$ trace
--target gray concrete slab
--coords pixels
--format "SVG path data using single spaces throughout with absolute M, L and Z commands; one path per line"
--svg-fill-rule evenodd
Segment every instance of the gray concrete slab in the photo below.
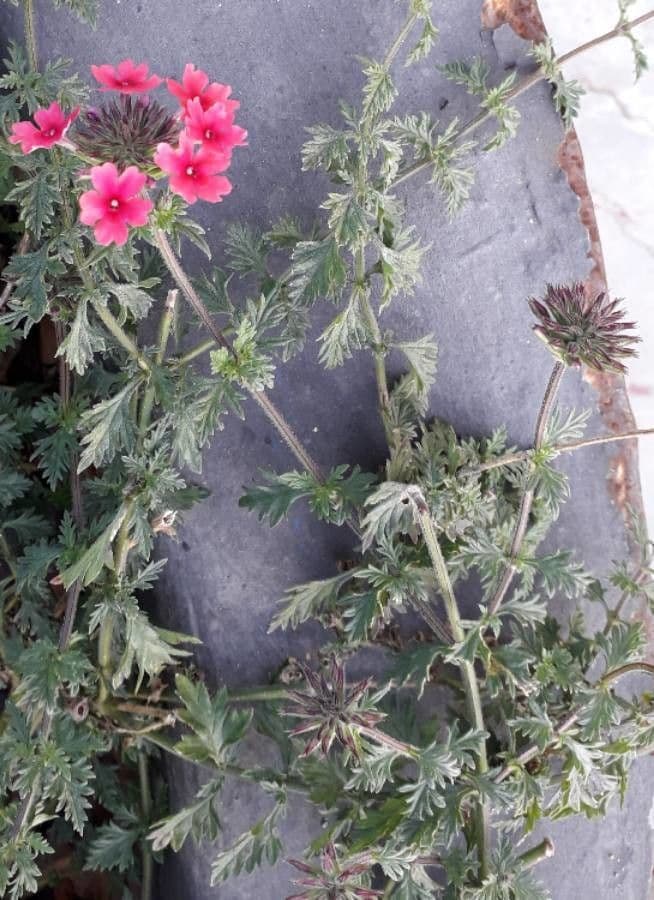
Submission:
M 394 304 L 381 324 L 409 337 L 433 330 L 440 343 L 439 376 L 431 397 L 432 412 L 451 421 L 461 433 L 483 434 L 505 421 L 512 441 L 527 444 L 551 363 L 549 354 L 531 334 L 526 296 L 541 291 L 546 282 L 587 276 L 587 235 L 578 221 L 578 203 L 556 161 L 562 133 L 544 87 L 523 98 L 520 136 L 499 154 L 479 156 L 477 180 L 469 206 L 451 223 L 434 188 L 420 181 L 404 186 L 412 223 L 433 248 L 425 260 L 423 284 L 414 297 Z M 189 0 L 184 5 L 167 0 L 104 1 L 96 34 L 76 25 L 64 12 L 41 14 L 38 31 L 43 56 L 71 55 L 82 72 L 92 63 L 147 58 L 156 73 L 178 75 L 189 60 L 231 85 L 242 102 L 242 121 L 250 131 L 250 149 L 237 154 L 232 172 L 236 190 L 223 205 L 197 207 L 219 261 L 225 225 L 241 219 L 266 228 L 280 213 L 294 213 L 308 225 L 328 186 L 322 177 L 300 173 L 299 154 L 305 125 L 318 121 L 337 122 L 337 99 L 356 100 L 361 82 L 356 55 L 380 56 L 403 15 L 403 5 L 386 0 Z M 289 521 L 270 532 L 236 505 L 243 485 L 252 482 L 259 467 L 287 470 L 293 463 L 257 410 L 249 405 L 246 423 L 231 419 L 206 454 L 203 479 L 213 496 L 189 516 L 177 544 L 160 545 L 169 562 L 159 593 L 158 613 L 165 624 L 202 636 L 199 660 L 211 682 L 244 685 L 267 679 L 288 656 L 309 653 L 320 637 L 315 627 L 270 637 L 265 634 L 277 599 L 293 583 L 329 575 L 352 548 L 347 532 L 315 524 L 303 508 L 294 509 Z M 280 371 L 273 396 L 323 465 L 355 461 L 368 468 L 383 461 L 383 437 L 375 413 L 375 385 L 370 359 L 360 355 L 336 372 L 321 372 L 313 339 L 302 356 Z M 627 803 L 602 823 L 575 822 L 552 830 L 560 853 L 541 871 L 556 900 L 584 897 L 645 900 L 651 865 L 650 811 L 652 766 L 638 765 Z M 572 483 L 572 499 L 557 524 L 551 544 L 574 549 L 598 573 L 629 552 L 622 515 L 606 487 L 612 451 L 601 449 L 565 461 Z M 289 869 L 284 865 L 212 891 L 207 886 L 213 847 L 189 848 L 165 866 L 158 891 L 161 898 L 279 899 L 289 892 Z M 482 53 L 498 79 L 511 64 L 525 65 L 524 45 L 507 31 L 496 39 L 479 30 L 479 0 L 443 0 L 435 6 L 442 33 L 439 62 Z M 444 121 L 472 112 L 471 100 L 436 74 L 433 59 L 401 75 L 400 111 L 443 108 Z M 226 839 L 256 820 L 264 803 L 240 786 L 230 786 L 223 803 Z M 561 403 L 593 409 L 590 432 L 603 430 L 598 393 L 573 373 L 566 378 Z M 293 806 L 287 825 L 289 855 L 300 851 L 316 820 L 303 806 Z M 168 767 L 173 804 L 181 804 L 197 784 L 196 774 L 180 764 Z M 332 310 L 316 311 L 314 338 Z

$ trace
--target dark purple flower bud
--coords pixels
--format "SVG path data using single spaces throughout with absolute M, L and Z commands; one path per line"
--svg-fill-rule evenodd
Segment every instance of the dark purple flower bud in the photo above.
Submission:
M 583 364 L 599 371 L 625 372 L 626 368 L 622 361 L 636 355 L 635 344 L 641 339 L 630 333 L 635 327 L 635 323 L 626 321 L 619 300 L 612 300 L 604 292 L 593 297 L 587 295 L 583 283 L 574 283 L 570 285 L 548 285 L 543 299 L 533 298 L 529 300 L 530 307 L 538 321 L 533 329 L 548 345 L 553 354 L 567 366 L 579 366 Z

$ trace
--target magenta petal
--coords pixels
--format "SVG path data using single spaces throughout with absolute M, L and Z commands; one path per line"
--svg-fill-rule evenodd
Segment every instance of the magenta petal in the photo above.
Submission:
M 146 181 L 146 175 L 139 171 L 138 167 L 131 165 L 118 178 L 118 185 L 119 197 L 125 200 L 139 193 L 145 185 Z
M 114 243 L 119 246 L 125 245 L 128 237 L 128 229 L 126 223 L 115 217 L 105 217 L 98 222 L 94 230 L 95 238 L 98 243 L 104 246 Z
M 96 191 L 87 191 L 81 195 L 79 199 L 80 211 L 80 221 L 84 224 L 92 226 L 100 219 L 104 216 L 107 211 L 106 202 Z
M 132 226 L 142 226 L 146 224 L 150 213 L 153 207 L 153 203 L 149 199 L 141 198 L 132 198 L 123 203 L 123 216 L 125 221 Z
M 95 166 L 91 168 L 91 180 L 94 187 L 102 196 L 111 197 L 119 193 L 119 179 L 117 167 L 112 162 L 107 162 L 99 166 Z

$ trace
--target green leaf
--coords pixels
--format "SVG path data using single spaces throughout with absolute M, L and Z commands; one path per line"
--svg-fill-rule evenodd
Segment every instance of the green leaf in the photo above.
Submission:
M 394 482 L 385 482 L 365 501 L 369 510 L 362 522 L 363 532 L 363 540 L 362 545 L 364 550 L 368 549 L 375 541 L 379 542 L 390 538 L 397 533 L 407 533 L 414 525 L 414 508 L 407 491 L 407 485 Z
M 322 168 L 329 172 L 347 169 L 350 157 L 349 134 L 343 131 L 337 130 L 330 126 L 321 124 L 306 129 L 311 136 L 302 149 L 302 167 L 304 171 Z
M 363 318 L 362 302 L 366 299 L 364 293 L 366 289 L 355 286 L 346 307 L 337 315 L 317 339 L 322 343 L 319 355 L 320 362 L 328 369 L 342 366 L 345 360 L 351 358 L 353 351 L 363 348 L 368 338 L 368 334 Z
M 410 342 L 396 342 L 394 347 L 404 353 L 409 363 L 411 376 L 415 383 L 417 397 L 423 397 L 427 394 L 434 381 L 437 366 L 438 350 L 431 334 Z
M 226 764 L 230 758 L 234 747 L 243 737 L 249 726 L 252 716 L 252 710 L 228 708 L 228 693 L 224 688 L 211 697 L 203 684 L 192 682 L 183 675 L 177 675 L 176 680 L 177 693 L 184 705 L 184 709 L 178 712 L 178 718 L 191 729 L 192 734 L 185 735 L 176 745 L 176 750 L 193 761 L 203 763 L 211 761 L 219 768 Z
M 363 118 L 369 121 L 373 121 L 388 110 L 397 96 L 397 92 L 388 68 L 383 64 L 373 60 L 365 60 L 363 70 L 366 80 L 363 90 Z
M 635 0 L 618 0 L 618 3 L 620 15 L 618 24 L 621 29 L 622 35 L 629 41 L 632 51 L 634 59 L 635 79 L 637 82 L 649 68 L 649 64 L 645 48 L 642 42 L 634 35 L 633 30 L 629 25 L 629 9 L 635 4 Z
M 286 795 L 281 795 L 271 813 L 259 821 L 248 831 L 241 835 L 231 847 L 220 853 L 212 863 L 211 872 L 211 885 L 214 886 L 244 872 L 250 873 L 264 862 L 273 865 L 279 859 L 283 848 L 277 829 L 278 820 L 284 815 L 286 806 Z
M 216 840 L 220 827 L 217 806 L 223 782 L 222 778 L 215 778 L 203 786 L 196 795 L 196 802 L 181 810 L 156 822 L 148 835 L 154 852 L 162 850 L 169 846 L 175 852 L 179 851 L 191 833 L 198 843 L 203 840 Z
M 16 284 L 14 288 L 11 305 L 16 311 L 15 318 L 27 317 L 25 329 L 26 332 L 45 315 L 48 305 L 46 278 L 64 272 L 64 264 L 49 256 L 49 245 L 45 242 L 38 250 L 21 254 L 14 254 L 4 271 L 4 277 L 14 280 Z
M 426 18 L 420 38 L 411 50 L 407 57 L 405 65 L 409 66 L 427 57 L 434 45 L 435 41 L 439 35 L 439 31 L 429 16 Z
M 607 634 L 598 635 L 598 644 L 605 655 L 606 673 L 628 663 L 642 659 L 645 643 L 645 634 L 642 624 L 638 622 L 615 622 Z
M 86 431 L 81 442 L 84 447 L 77 470 L 81 472 L 92 465 L 97 467 L 110 460 L 122 449 L 127 447 L 134 432 L 134 425 L 130 410 L 130 401 L 142 382 L 142 378 L 135 378 L 115 395 L 96 404 L 82 415 L 81 426 Z
M 293 252 L 291 272 L 288 283 L 289 296 L 293 301 L 309 307 L 317 298 L 325 297 L 337 299 L 346 280 L 346 269 L 335 238 L 329 237 L 319 241 L 306 241 L 298 243 Z
M 568 129 L 572 126 L 574 118 L 578 116 L 581 96 L 585 93 L 584 88 L 576 81 L 568 81 L 564 77 L 558 63 L 551 39 L 547 38 L 543 43 L 533 45 L 530 53 L 542 69 L 545 76 L 553 88 L 553 97 L 556 110 L 561 115 L 565 128 Z
M 66 590 L 79 578 L 85 586 L 93 582 L 99 575 L 105 565 L 113 569 L 113 558 L 111 554 L 111 546 L 113 541 L 129 512 L 128 506 L 123 503 L 111 522 L 78 561 L 62 572 L 61 577 Z
M 233 224 L 228 227 L 225 241 L 226 251 L 231 268 L 244 274 L 254 273 L 260 276 L 267 276 L 267 252 L 265 243 L 262 237 L 254 232 L 250 227 L 240 224 Z
M 285 596 L 280 602 L 281 609 L 276 613 L 268 629 L 269 633 L 279 628 L 283 630 L 296 627 L 303 622 L 318 617 L 325 611 L 335 607 L 341 589 L 353 576 L 353 571 L 348 571 L 328 579 L 313 581 L 293 587 L 287 591 Z
M 60 189 L 56 172 L 49 166 L 44 166 L 34 171 L 30 171 L 22 180 L 18 181 L 6 198 L 6 202 L 14 202 L 18 204 L 20 209 L 20 219 L 26 230 L 32 233 L 36 242 L 40 242 L 46 227 L 51 224 L 55 214 L 55 206 L 61 199 Z
M 23 652 L 20 657 L 17 665 L 22 678 L 17 690 L 16 701 L 19 706 L 34 715 L 39 710 L 54 711 L 60 689 L 64 687 L 71 696 L 77 695 L 81 688 L 90 684 L 90 675 L 93 670 L 90 662 L 82 652 L 74 647 L 61 651 L 49 640 L 41 639 Z
M 76 311 L 75 317 L 66 336 L 57 349 L 56 355 L 64 357 L 69 367 L 80 375 L 84 373 L 92 360 L 95 353 L 106 350 L 106 344 L 102 332 L 92 327 L 88 319 L 88 299 L 80 299 Z
M 151 678 L 159 674 L 164 667 L 176 665 L 179 659 L 191 655 L 186 651 L 178 649 L 171 644 L 180 642 L 201 643 L 196 639 L 190 636 L 168 633 L 151 625 L 147 615 L 134 603 L 123 609 L 124 621 L 124 636 L 125 646 L 122 656 L 112 679 L 112 684 L 115 690 L 130 676 L 134 663 L 137 667 L 138 673 L 135 691 L 138 691 L 145 673 Z M 171 634 L 174 639 L 170 641 Z
M 98 0 L 53 0 L 55 8 L 63 7 L 67 9 L 77 17 L 81 21 L 95 28 L 97 22 L 98 6 Z
M 430 679 L 430 670 L 437 660 L 445 655 L 449 649 L 445 645 L 430 643 L 419 644 L 409 650 L 402 650 L 396 657 L 393 665 L 389 672 L 389 677 L 400 686 L 413 681 L 418 700 L 422 697 L 426 685 Z
M 158 283 L 158 279 L 154 278 L 145 283 L 108 283 L 105 288 L 115 296 L 121 309 L 121 322 L 126 322 L 128 312 L 135 321 L 145 318 L 152 307 L 154 300 L 145 288 L 153 287 Z
M 126 872 L 133 867 L 135 861 L 134 854 L 135 846 L 140 836 L 140 829 L 136 827 L 124 828 L 112 821 L 98 827 L 93 837 L 89 842 L 84 868 L 88 870 L 98 870 L 105 871 L 116 870 L 120 872 Z
M 275 366 L 267 355 L 262 352 L 259 346 L 256 326 L 249 317 L 244 317 L 238 325 L 231 351 L 224 347 L 211 351 L 210 356 L 212 373 L 220 376 L 229 382 L 234 382 L 257 393 L 273 386 Z
M 475 146 L 474 142 L 459 142 L 458 137 L 459 122 L 455 119 L 450 124 L 446 130 L 436 138 L 431 155 L 433 166 L 432 180 L 441 190 L 445 196 L 447 211 L 451 216 L 458 212 L 469 198 L 471 187 L 474 181 L 474 173 L 471 168 L 462 164 L 463 159 L 467 156 Z
M 257 512 L 260 521 L 267 519 L 272 528 L 287 516 L 290 508 L 297 500 L 310 495 L 314 489 L 319 486 L 311 474 L 294 471 L 280 475 L 270 472 L 263 472 L 263 477 L 270 483 L 266 485 L 258 485 L 248 489 L 244 495 L 239 499 L 239 506 Z
M 368 229 L 367 213 L 353 193 L 342 194 L 338 193 L 330 193 L 326 201 L 322 204 L 322 208 L 328 210 L 329 214 L 328 225 L 339 245 L 344 245 L 351 248 L 355 246 L 359 239 Z
M 436 741 L 421 750 L 416 762 L 418 769 L 417 779 L 401 786 L 398 791 L 407 796 L 409 814 L 423 820 L 445 806 L 444 788 L 455 781 L 465 769 L 474 768 L 475 754 L 485 734 L 475 731 L 470 731 L 460 736 L 456 726 L 452 731 L 448 730 L 445 739 Z
M 456 61 L 439 66 L 439 71 L 449 80 L 456 84 L 464 86 L 470 94 L 484 96 L 487 89 L 487 80 L 490 73 L 489 67 L 481 57 L 475 57 L 471 63 Z
M 409 296 L 413 294 L 415 287 L 421 280 L 421 271 L 422 259 L 429 248 L 412 239 L 414 234 L 411 229 L 404 229 L 396 234 L 391 247 L 379 242 L 380 259 L 377 270 L 383 279 L 383 291 L 380 306 L 380 311 L 384 310 L 395 296 L 402 294 Z
M 383 608 L 378 600 L 378 591 L 370 591 L 362 594 L 350 594 L 343 600 L 344 606 L 342 615 L 345 620 L 345 630 L 349 640 L 356 642 L 368 640 L 369 631 L 383 612 Z

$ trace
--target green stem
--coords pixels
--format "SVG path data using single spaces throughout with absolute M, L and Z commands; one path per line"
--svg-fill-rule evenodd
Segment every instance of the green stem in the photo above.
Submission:
M 240 702 L 274 702 L 287 699 L 289 689 L 284 685 L 272 685 L 265 687 L 260 687 L 235 691 L 229 691 L 227 698 L 227 702 L 235 703 Z
M 100 627 L 98 639 L 98 661 L 100 672 L 100 679 L 98 697 L 98 704 L 100 709 L 104 710 L 108 699 L 110 695 L 110 690 L 112 675 L 112 654 L 113 632 L 115 621 L 115 617 L 113 612 L 107 612 L 103 618 Z
M 488 607 L 489 614 L 494 615 L 504 600 L 517 570 L 517 563 L 528 528 L 529 518 L 533 504 L 534 496 L 534 490 L 528 487 L 523 493 L 512 540 L 509 552 L 509 560 L 504 570 L 497 587 Z M 566 366 L 558 360 L 555 364 L 546 389 L 537 419 L 534 440 L 534 450 L 539 451 L 543 444 L 547 425 L 550 418 Z
M 233 350 L 222 331 L 217 327 L 176 256 L 165 233 L 159 229 L 154 229 L 154 241 L 163 261 L 180 290 L 218 345 L 226 349 L 233 355 Z M 246 388 L 250 395 L 260 407 L 304 469 L 310 473 L 320 484 L 324 484 L 325 479 L 321 469 L 308 452 L 282 414 L 263 391 L 256 391 Z
M 235 764 L 228 763 L 219 767 L 210 761 L 204 762 L 199 762 L 186 756 L 177 749 L 174 741 L 158 731 L 142 735 L 142 739 L 187 763 L 198 766 L 204 769 L 221 772 L 225 774 L 253 782 L 253 770 L 243 768 Z M 292 792 L 307 796 L 311 793 L 311 789 L 300 780 L 276 771 L 275 775 L 277 780 Z
M 355 253 L 355 275 L 360 291 L 360 302 L 365 318 L 370 337 L 374 359 L 379 409 L 388 438 L 390 399 L 385 364 L 385 355 L 382 338 L 381 331 L 365 285 L 365 245 L 362 241 Z
M 422 492 L 416 487 L 408 488 L 408 495 L 414 507 L 433 567 L 436 580 L 443 598 L 447 616 L 454 641 L 460 644 L 464 640 L 465 634 L 451 580 L 429 509 Z M 466 697 L 469 719 L 474 728 L 481 733 L 477 753 L 477 769 L 480 774 L 487 773 L 489 769 L 486 748 L 486 730 L 478 681 L 473 664 L 462 659 L 459 663 Z M 479 803 L 476 808 L 476 833 L 480 863 L 480 878 L 483 883 L 489 871 L 490 855 L 490 824 L 489 813 L 485 803 Z
M 561 66 L 578 56 L 606 42 L 623 35 L 626 31 L 637 27 L 654 18 L 654 9 L 634 19 L 622 26 L 617 27 L 579 46 L 555 59 L 555 64 Z M 547 79 L 546 74 L 540 69 L 534 73 L 526 77 L 507 94 L 505 102 L 510 103 L 535 85 Z M 490 111 L 484 111 L 472 119 L 461 128 L 456 135 L 456 140 L 460 141 L 466 138 L 487 122 L 494 118 L 494 113 Z M 391 185 L 396 186 L 414 176 L 429 169 L 433 164 L 434 160 L 430 159 L 420 160 L 408 166 L 396 176 Z
M 648 436 L 654 434 L 654 428 L 646 428 L 589 438 L 576 441 L 554 444 L 547 447 L 547 451 L 554 456 L 563 453 L 572 452 L 580 449 Z M 526 461 L 532 458 L 535 447 L 504 455 L 494 460 L 463 468 L 457 473 L 461 476 L 473 475 L 510 465 Z
M 616 669 L 612 670 L 601 678 L 599 682 L 600 685 L 607 686 L 618 680 L 628 674 L 639 672 L 640 673 L 647 674 L 654 677 L 654 665 L 642 661 L 638 661 L 624 665 Z
M 176 368 L 186 365 L 198 357 L 203 355 L 207 352 L 212 350 L 217 347 L 215 340 L 209 339 L 201 342 L 193 348 L 181 356 L 174 359 L 171 364 Z
M 527 748 L 514 760 L 506 764 L 494 777 L 496 784 L 504 781 L 514 769 L 520 769 L 539 756 L 547 752 L 548 747 L 544 750 L 538 745 L 532 745 Z M 615 669 L 600 678 L 598 682 L 598 686 L 608 686 L 626 675 L 634 673 L 643 673 L 654 677 L 654 666 L 645 662 L 634 662 Z M 569 713 L 561 722 L 555 730 L 553 738 L 549 746 L 554 746 L 562 735 L 568 731 L 575 725 L 582 710 L 579 708 Z
M 400 741 L 385 733 L 373 728 L 363 726 L 358 728 L 360 733 L 377 743 L 405 756 L 415 759 L 419 757 L 420 753 L 419 748 L 405 742 Z
M 23 0 L 24 4 L 24 30 L 30 71 L 38 72 L 38 52 L 35 22 L 34 0 Z
M 551 858 L 555 853 L 555 846 L 553 842 L 550 838 L 545 838 L 543 841 L 531 849 L 522 854 L 519 858 L 524 868 L 529 869 L 546 859 Z
M 98 639 L 98 661 L 100 672 L 100 679 L 98 697 L 98 706 L 104 710 L 110 695 L 113 674 L 112 657 L 113 635 L 115 623 L 115 615 L 110 610 L 101 621 Z M 114 571 L 116 576 L 120 576 L 126 567 L 130 546 L 130 533 L 132 522 L 132 512 L 134 505 L 133 500 L 128 503 L 126 512 L 116 540 L 113 553 L 114 557 Z
M 141 354 L 136 343 L 124 330 L 112 314 L 107 307 L 98 302 L 93 304 L 94 310 L 105 326 L 118 342 L 137 362 L 140 368 L 145 372 L 149 372 L 151 368 L 150 364 L 146 358 Z M 78 268 L 81 274 L 82 270 L 78 264 Z
M 159 325 L 158 340 L 158 347 L 155 357 L 156 366 L 161 366 L 164 359 L 173 322 L 178 294 L 178 290 L 172 290 L 168 292 Z M 155 396 L 155 388 L 151 377 L 144 394 L 139 421 L 139 436 L 142 441 L 149 427 Z
M 148 766 L 148 759 L 145 750 L 141 747 L 138 752 L 138 765 L 141 805 L 142 816 L 145 823 L 149 826 L 152 813 L 152 801 L 150 789 Z M 142 869 L 141 900 L 151 900 L 153 883 L 154 863 L 153 857 L 147 841 L 142 839 Z
M 417 21 L 418 15 L 414 12 L 410 12 L 402 28 L 394 42 L 389 49 L 383 61 L 383 67 L 387 70 L 389 70 L 393 62 Z

